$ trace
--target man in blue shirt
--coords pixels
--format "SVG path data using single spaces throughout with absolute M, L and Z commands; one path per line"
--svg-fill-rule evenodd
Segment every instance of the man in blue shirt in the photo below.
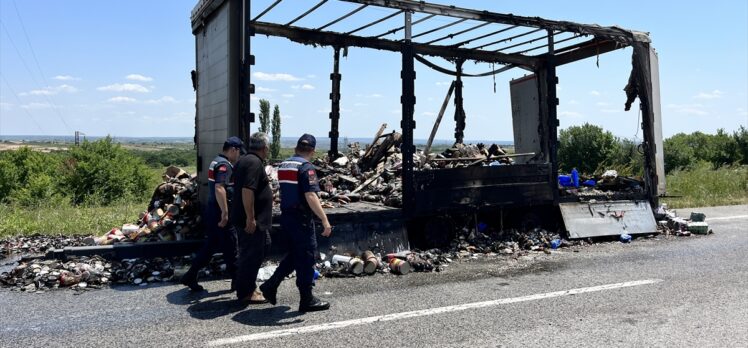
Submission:
M 281 224 L 282 230 L 288 242 L 288 253 L 281 262 L 271 278 L 261 285 L 260 289 L 267 300 L 272 304 L 276 304 L 277 289 L 280 284 L 292 271 L 296 270 L 296 284 L 300 293 L 300 300 L 299 311 L 304 312 L 324 310 L 329 309 L 329 303 L 316 298 L 312 293 L 314 266 L 317 244 L 315 233 L 315 224 L 312 213 L 322 222 L 323 231 L 321 236 L 330 237 L 332 228 L 322 207 L 318 195 L 320 190 L 317 176 L 313 165 L 309 162 L 315 153 L 316 141 L 315 137 L 309 134 L 304 134 L 298 140 L 294 156 L 283 162 L 278 169 L 278 179 L 280 187 L 281 205 Z
M 195 257 L 190 268 L 181 279 L 181 283 L 188 287 L 193 291 L 202 291 L 203 287 L 198 284 L 197 277 L 199 270 L 207 265 L 215 252 L 221 251 L 229 274 L 232 279 L 232 288 L 236 270 L 236 258 L 237 248 L 236 231 L 229 222 L 229 209 L 233 191 L 233 180 L 232 175 L 233 165 L 238 159 L 243 150 L 244 143 L 238 137 L 232 136 L 227 139 L 223 146 L 222 153 L 218 154 L 210 164 L 208 170 L 208 180 L 209 192 L 207 205 L 202 217 L 202 221 L 207 237 L 205 244 Z

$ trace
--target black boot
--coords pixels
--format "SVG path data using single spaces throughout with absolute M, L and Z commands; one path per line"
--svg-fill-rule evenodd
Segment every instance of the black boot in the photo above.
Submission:
M 259 286 L 259 289 L 262 293 L 265 298 L 270 304 L 275 305 L 276 305 L 277 301 L 277 286 L 275 286 L 271 285 L 269 281 L 265 282 Z
M 197 270 L 193 270 L 193 268 L 190 268 L 187 273 L 184 274 L 180 280 L 181 284 L 182 284 L 190 288 L 191 291 L 196 292 L 200 292 L 204 290 L 204 288 L 198 284 L 197 279 Z
M 300 289 L 300 293 L 301 297 L 300 301 L 299 310 L 301 312 L 309 312 L 327 310 L 330 306 L 329 302 L 323 301 L 313 296 L 311 287 L 308 289 Z

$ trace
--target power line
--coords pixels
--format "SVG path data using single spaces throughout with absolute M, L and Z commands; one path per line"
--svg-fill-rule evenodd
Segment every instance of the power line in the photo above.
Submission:
M 50 85 L 43 72 L 41 68 L 30 40 L 24 25 L 19 11 L 14 0 L 12 2 L 24 35 L 24 36 L 32 54 L 34 60 L 41 76 L 46 85 Z
M 43 89 L 43 84 L 39 83 L 23 57 L 23 56 L 13 40 L 10 34 L 10 32 L 5 25 L 4 22 L 0 21 L 0 24 L 4 30 L 11 44 L 21 60 L 29 75 L 36 85 L 41 89 Z M 62 123 L 65 127 L 67 132 L 71 132 L 71 129 L 66 122 L 60 111 L 58 106 L 50 99 L 48 95 L 42 94 L 46 101 L 50 104 Z
M 23 110 L 32 121 L 37 127 L 40 132 L 40 134 L 44 134 L 44 132 L 41 127 L 40 125 L 28 110 L 22 107 L 21 106 L 22 102 L 18 96 L 18 95 L 13 89 L 6 79 L 4 77 L 1 73 L 0 77 L 6 85 L 11 92 L 15 97 L 19 105 L 19 108 Z

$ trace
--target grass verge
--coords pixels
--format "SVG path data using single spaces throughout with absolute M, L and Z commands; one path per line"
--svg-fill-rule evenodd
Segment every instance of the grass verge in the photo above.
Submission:
M 699 207 L 729 205 L 748 204 L 748 166 L 723 167 L 716 170 L 711 170 L 711 165 L 705 163 L 688 170 L 672 172 L 666 179 L 668 195 L 683 196 L 676 198 L 667 198 L 662 201 L 672 208 Z
M 63 199 L 54 202 L 28 207 L 12 204 L 0 204 L 0 239 L 14 236 L 40 234 L 55 235 L 53 234 L 74 235 L 83 234 L 102 235 L 114 227 L 120 227 L 126 223 L 131 223 L 136 221 L 140 212 L 146 209 L 152 191 L 145 193 L 143 198 L 122 199 L 105 206 L 73 206 Z M 150 168 L 149 177 L 149 184 L 153 189 L 162 182 L 161 176 L 166 168 Z M 195 173 L 196 167 L 184 167 L 183 169 L 189 173 Z
M 0 238 L 22 235 L 45 234 L 55 234 L 72 235 L 83 234 L 102 235 L 114 227 L 137 220 L 139 212 L 146 208 L 147 202 L 128 202 L 124 201 L 105 206 L 95 206 L 91 207 L 64 205 L 53 205 L 30 207 L 24 207 L 9 205 L 0 205 Z

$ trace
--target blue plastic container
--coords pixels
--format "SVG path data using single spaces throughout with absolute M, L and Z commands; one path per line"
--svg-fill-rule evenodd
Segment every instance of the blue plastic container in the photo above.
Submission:
M 567 175 L 559 175 L 558 178 L 559 185 L 563 187 L 571 187 L 573 184 L 571 176 Z
M 632 238 L 632 236 L 628 234 L 624 233 L 620 235 L 620 241 L 623 243 L 627 243 L 631 242 Z
M 553 249 L 557 249 L 559 248 L 561 244 L 561 240 L 559 239 L 554 239 L 550 242 L 552 250 Z
M 571 176 L 572 182 L 574 187 L 579 187 L 579 174 L 576 168 L 574 168 L 571 172 Z
M 593 187 L 596 186 L 596 181 L 593 179 L 589 179 L 581 183 L 582 187 L 583 186 Z

